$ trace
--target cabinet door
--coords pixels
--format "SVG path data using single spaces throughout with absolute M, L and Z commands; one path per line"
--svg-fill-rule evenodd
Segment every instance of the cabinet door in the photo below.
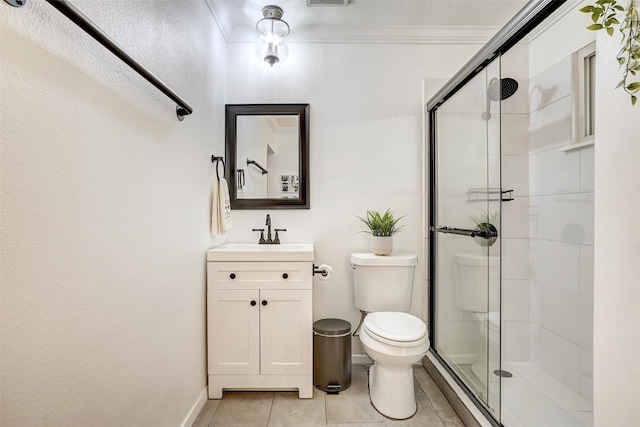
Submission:
M 313 335 L 312 324 L 312 290 L 262 290 L 260 294 L 261 354 L 261 374 L 308 374 L 312 372 L 312 339 Z
M 207 295 L 208 343 L 208 374 L 258 374 L 260 369 L 259 338 L 260 303 L 258 290 L 209 290 Z

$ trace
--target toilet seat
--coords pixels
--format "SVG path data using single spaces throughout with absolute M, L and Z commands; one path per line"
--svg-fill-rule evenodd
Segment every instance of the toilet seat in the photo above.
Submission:
M 363 328 L 368 335 L 377 340 L 394 346 L 407 347 L 415 345 L 423 341 L 427 334 L 427 329 L 425 323 L 418 318 L 407 313 L 399 312 L 376 312 L 368 314 L 363 323 Z

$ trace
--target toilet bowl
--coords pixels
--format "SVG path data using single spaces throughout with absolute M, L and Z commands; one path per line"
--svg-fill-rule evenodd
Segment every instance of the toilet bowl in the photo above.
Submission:
M 413 365 L 425 355 L 429 347 L 429 341 L 425 323 L 420 319 L 407 313 L 410 307 L 414 272 L 418 257 L 414 254 L 394 253 L 388 256 L 379 256 L 369 253 L 355 253 L 350 257 L 354 274 L 354 290 L 356 307 L 362 312 L 367 313 L 360 329 L 360 338 L 364 351 L 375 362 L 369 371 L 369 393 L 372 404 L 381 414 L 394 419 L 406 419 L 414 415 L 417 409 L 414 392 Z
M 414 415 L 417 410 L 417 406 L 414 393 L 414 381 L 412 365 L 422 359 L 429 347 L 429 341 L 426 327 L 424 322 L 416 317 L 402 312 L 375 312 L 367 315 L 360 331 L 360 339 L 365 351 L 374 362 L 369 372 L 369 389 L 371 402 L 378 411 L 389 418 L 400 419 L 405 419 Z
M 492 373 L 500 368 L 500 261 L 500 256 L 475 253 L 458 253 L 454 255 L 455 261 L 455 280 L 454 287 L 457 306 L 466 312 L 465 319 L 469 319 L 476 323 L 480 333 L 480 340 L 469 340 L 464 349 L 465 353 L 476 355 L 470 367 L 473 374 L 480 382 L 484 388 L 492 378 Z
M 472 313 L 478 324 L 482 341 L 489 347 L 484 351 L 479 352 L 471 366 L 471 370 L 476 377 L 485 385 L 490 378 L 490 374 L 500 369 L 500 312 L 490 312 L 488 313 Z

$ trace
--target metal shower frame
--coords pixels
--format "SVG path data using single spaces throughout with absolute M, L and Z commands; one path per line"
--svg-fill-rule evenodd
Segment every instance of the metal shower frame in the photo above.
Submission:
M 436 193 L 435 189 L 436 177 L 436 131 L 437 127 L 436 116 L 437 109 L 463 87 L 475 76 L 482 71 L 493 61 L 506 52 L 522 39 L 532 30 L 563 5 L 568 0 L 531 0 L 454 75 L 426 104 L 426 113 L 428 118 L 429 158 L 429 198 L 428 219 L 429 241 L 428 245 L 429 263 L 429 331 L 431 342 L 435 343 L 436 335 L 435 327 L 436 313 L 435 301 L 436 293 L 435 278 L 436 264 L 434 255 L 435 251 L 435 235 L 437 231 L 436 216 Z M 462 388 L 476 406 L 494 426 L 501 427 L 500 423 L 457 375 L 433 347 L 429 350 L 432 354 Z

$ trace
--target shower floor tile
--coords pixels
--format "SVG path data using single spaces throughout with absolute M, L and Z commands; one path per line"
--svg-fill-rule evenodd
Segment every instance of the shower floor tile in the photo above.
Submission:
M 529 427 L 542 425 L 552 427 L 588 427 L 593 426 L 593 408 L 591 404 L 572 390 L 560 383 L 551 376 L 531 362 L 509 362 L 502 367 L 515 374 L 513 378 L 504 379 L 502 383 L 503 409 L 503 424 L 507 427 Z
M 381 415 L 371 405 L 368 394 L 368 365 L 352 365 L 352 384 L 350 388 L 336 395 L 329 395 L 314 389 L 313 399 L 297 399 L 298 392 L 225 392 L 222 400 L 208 400 L 192 427 L 235 426 L 253 426 L 274 427 L 278 426 L 313 427 L 317 426 L 338 427 L 388 427 L 392 426 L 449 427 L 465 427 L 440 391 L 423 368 L 419 366 L 414 366 L 415 389 L 418 411 L 411 419 L 400 421 L 392 420 Z

